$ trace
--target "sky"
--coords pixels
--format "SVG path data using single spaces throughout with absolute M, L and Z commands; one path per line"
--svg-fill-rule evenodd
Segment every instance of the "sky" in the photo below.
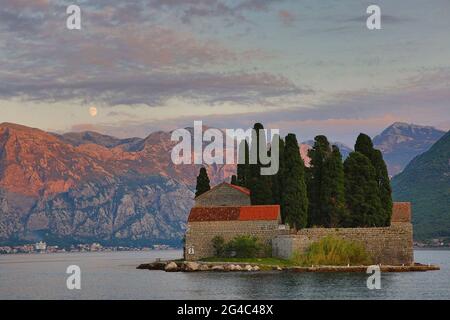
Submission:
M 247 128 L 260 121 L 268 128 L 280 129 L 283 134 L 296 133 L 299 141 L 308 140 L 319 134 L 325 134 L 332 140 L 352 145 L 358 133 L 363 132 L 374 136 L 395 121 L 434 126 L 447 131 L 450 127 L 450 0 L 398 0 L 394 1 L 324 0 L 147 0 L 124 1 L 111 0 L 2 0 L 0 7 L 0 122 L 12 122 L 56 132 L 92 130 L 121 137 L 146 136 L 155 130 L 170 130 L 192 126 L 194 120 L 202 120 L 204 125 L 221 128 Z M 66 7 L 76 3 L 81 9 L 81 30 L 69 30 L 66 26 Z M 367 6 L 375 4 L 381 8 L 381 30 L 370 30 L 366 28 Z

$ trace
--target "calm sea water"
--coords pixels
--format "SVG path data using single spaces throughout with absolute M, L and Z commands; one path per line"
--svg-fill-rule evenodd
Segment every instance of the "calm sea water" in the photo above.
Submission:
M 441 266 L 441 271 L 406 273 L 382 273 L 382 290 L 368 290 L 366 286 L 367 275 L 361 274 L 281 273 L 277 272 L 259 273 L 167 273 L 160 271 L 136 270 L 136 266 L 141 263 L 150 262 L 157 258 L 172 259 L 181 257 L 181 251 L 86 253 L 11 255 L 0 256 L 0 299 L 450 299 L 450 251 L 430 250 L 415 250 L 415 258 L 416 262 L 437 264 Z M 70 265 L 77 265 L 82 269 L 81 290 L 67 290 L 66 285 L 66 268 Z

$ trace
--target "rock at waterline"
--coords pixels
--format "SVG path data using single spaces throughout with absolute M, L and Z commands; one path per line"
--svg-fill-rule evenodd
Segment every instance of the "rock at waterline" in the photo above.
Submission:
M 209 270 L 209 266 L 205 264 L 200 264 L 199 269 L 199 271 L 207 271 Z
M 186 262 L 184 266 L 184 271 L 191 272 L 199 271 L 200 264 L 195 262 Z
M 244 268 L 244 270 L 249 271 L 253 271 L 253 269 L 251 265 L 246 265 Z
M 168 263 L 165 267 L 165 271 L 168 272 L 172 272 L 179 271 L 178 265 L 174 262 L 172 262 Z
M 214 266 L 210 269 L 213 271 L 223 271 L 225 270 L 223 266 L 221 265 L 218 265 Z

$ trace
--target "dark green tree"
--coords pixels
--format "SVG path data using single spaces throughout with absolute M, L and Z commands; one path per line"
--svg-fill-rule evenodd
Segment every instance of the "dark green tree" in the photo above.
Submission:
M 237 183 L 237 179 L 236 175 L 232 175 L 231 180 L 230 184 L 231 183 L 233 185 L 239 185 Z
M 237 168 L 237 184 L 240 186 L 244 187 L 249 188 L 250 181 L 251 177 L 250 175 L 249 152 L 249 146 L 247 140 L 242 140 L 239 146 L 239 150 L 240 158 L 242 157 L 242 161 L 238 161 L 243 163 L 238 163 Z
M 333 145 L 331 154 L 325 160 L 323 168 L 323 178 L 322 180 L 320 197 L 321 201 L 321 211 L 325 218 L 324 226 L 329 227 L 336 227 L 341 226 L 343 222 L 347 220 L 348 216 L 348 212 L 346 208 L 345 193 L 345 179 L 341 153 L 337 146 Z
M 345 221 L 345 226 L 350 227 L 372 227 L 382 225 L 381 206 L 379 191 L 376 180 L 376 172 L 368 157 L 359 152 L 352 152 L 344 162 L 346 204 L 349 211 L 349 215 L 347 221 Z
M 313 147 L 308 151 L 308 155 L 310 158 L 310 167 L 308 171 L 307 180 L 309 205 L 308 210 L 308 224 L 311 226 L 326 226 L 327 224 L 329 212 L 324 211 L 325 207 L 323 200 L 324 193 L 321 189 L 325 187 L 324 182 L 325 177 L 324 166 L 327 159 L 331 153 L 331 148 L 326 136 L 320 135 L 315 137 L 315 141 Z
M 370 137 L 364 133 L 360 133 L 357 138 L 356 142 L 355 143 L 355 151 L 361 153 L 370 159 L 373 149 L 373 143 Z
M 307 224 L 308 199 L 307 194 L 305 179 L 304 164 L 301 158 L 298 143 L 295 134 L 288 134 L 285 139 L 284 158 L 285 169 L 283 171 L 283 189 L 281 203 L 285 216 L 286 222 L 292 227 L 297 229 L 304 228 Z
M 210 181 L 206 170 L 203 166 L 202 168 L 201 166 L 199 174 L 197 178 L 196 191 L 195 196 L 197 197 L 206 192 L 210 190 Z
M 375 169 L 376 173 L 379 190 L 380 195 L 380 199 L 383 211 L 383 217 L 384 217 L 382 226 L 389 226 L 391 221 L 393 203 L 392 196 L 392 190 L 388 173 L 387 167 L 380 150 L 374 149 L 372 159 L 372 163 Z
M 281 204 L 281 199 L 283 188 L 283 181 L 284 159 L 284 140 L 278 135 L 273 135 L 271 146 L 273 146 L 276 139 L 278 139 L 279 155 L 279 169 L 277 173 L 271 176 L 271 180 L 273 199 L 273 204 Z M 282 218 L 284 222 L 284 216 L 282 211 Z M 273 150 L 269 150 L 270 153 Z
M 386 226 L 390 224 L 390 218 L 391 220 L 393 202 L 392 201 L 392 191 L 389 177 L 386 164 L 383 159 L 382 153 L 378 150 L 373 147 L 373 143 L 371 139 L 368 135 L 361 133 L 358 137 L 355 144 L 355 151 L 359 152 L 363 154 L 370 159 L 371 163 L 375 169 L 377 185 L 379 189 L 380 200 L 382 205 L 382 209 L 379 214 L 379 215 L 383 217 L 380 226 Z
M 271 185 L 271 180 L 270 176 L 266 175 L 261 175 L 261 169 L 263 165 L 261 162 L 260 155 L 261 153 L 265 153 L 267 156 L 267 144 L 265 134 L 262 134 L 264 129 L 263 125 L 257 122 L 254 126 L 254 134 L 252 138 L 252 142 L 250 148 L 250 160 L 252 160 L 252 154 L 256 156 L 256 163 L 250 163 L 250 175 L 249 188 L 251 192 L 251 203 L 254 205 L 273 204 L 273 199 Z M 262 148 L 260 151 L 260 147 Z

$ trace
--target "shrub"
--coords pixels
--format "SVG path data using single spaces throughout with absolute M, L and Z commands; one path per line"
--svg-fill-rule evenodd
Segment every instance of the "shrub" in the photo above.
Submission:
M 262 247 L 259 243 L 256 237 L 245 235 L 237 236 L 227 244 L 227 252 L 232 253 L 233 251 L 235 257 L 240 258 L 252 258 L 256 257 L 261 254 Z
M 212 240 L 212 245 L 214 249 L 214 257 L 228 257 L 245 258 L 266 257 L 270 257 L 272 249 L 270 245 L 264 245 L 260 243 L 256 237 L 245 235 L 240 235 L 242 236 L 237 236 L 230 241 L 225 243 L 223 236 L 215 236 Z
M 223 257 L 225 254 L 225 242 L 222 236 L 216 236 L 212 239 L 212 243 L 214 250 L 214 255 L 217 257 Z
M 371 258 L 361 243 L 354 241 L 349 241 L 331 236 L 326 236 L 319 241 L 311 244 L 304 254 L 295 253 L 292 259 L 294 263 L 302 266 L 321 265 L 337 265 L 335 266 L 344 265 L 367 265 L 371 264 Z

